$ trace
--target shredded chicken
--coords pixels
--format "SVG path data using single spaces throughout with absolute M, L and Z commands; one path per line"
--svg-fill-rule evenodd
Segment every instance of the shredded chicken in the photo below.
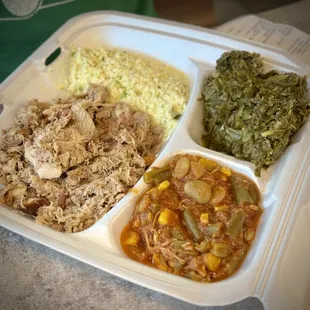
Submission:
M 21 211 L 35 218 L 36 222 L 49 226 L 57 230 L 67 232 L 77 232 L 85 229 L 93 224 L 121 199 L 143 174 L 147 166 L 161 146 L 163 137 L 161 128 L 152 126 L 149 116 L 143 112 L 135 111 L 125 103 L 109 104 L 109 95 L 106 88 L 92 85 L 89 90 L 88 94 L 82 97 L 74 97 L 59 101 L 54 104 L 43 103 L 33 100 L 20 110 L 15 120 L 14 126 L 4 132 L 0 153 L 0 178 L 4 187 L 1 191 L 1 201 L 16 210 Z

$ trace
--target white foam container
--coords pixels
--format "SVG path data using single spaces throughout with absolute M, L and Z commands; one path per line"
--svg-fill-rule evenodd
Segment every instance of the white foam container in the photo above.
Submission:
M 264 212 L 261 219 L 256 238 L 240 270 L 233 276 L 223 281 L 209 284 L 195 282 L 188 279 L 169 274 L 141 264 L 126 257 L 120 246 L 119 239 L 121 230 L 128 223 L 136 202 L 147 188 L 141 179 L 135 187 L 136 191 L 128 193 L 108 214 L 87 230 L 73 234 L 60 233 L 4 208 L 0 208 L 0 224 L 5 227 L 24 236 L 84 262 L 135 283 L 197 305 L 226 305 L 251 296 L 256 296 L 261 299 L 267 309 L 309 309 L 310 277 L 310 203 L 309 199 L 310 179 L 310 120 L 303 126 L 281 158 L 257 179 L 254 174 L 253 164 L 201 147 L 199 142 L 203 129 L 201 123 L 203 112 L 202 104 L 197 102 L 201 90 L 203 78 L 215 68 L 216 61 L 224 51 L 236 49 L 259 53 L 264 57 L 267 68 L 275 68 L 282 71 L 293 71 L 301 74 L 307 74 L 298 60 L 289 58 L 284 52 L 273 48 L 236 38 L 208 29 L 128 14 L 104 11 L 98 11 L 81 15 L 70 20 L 55 33 L 0 85 L 0 94 L 4 109 L 0 117 L 0 129 L 12 126 L 13 119 L 18 108 L 30 99 L 35 98 L 46 100 L 65 95 L 57 86 L 66 73 L 64 69 L 69 52 L 69 47 L 73 45 L 92 48 L 98 46 L 115 47 L 145 54 L 164 62 L 184 72 L 190 80 L 191 87 L 190 98 L 185 112 L 171 137 L 160 153 L 153 165 L 159 166 L 168 161 L 175 153 L 184 152 L 193 153 L 213 159 L 220 163 L 248 176 L 256 182 L 262 193 Z M 61 55 L 49 67 L 44 66 L 45 60 L 58 46 L 62 49 Z

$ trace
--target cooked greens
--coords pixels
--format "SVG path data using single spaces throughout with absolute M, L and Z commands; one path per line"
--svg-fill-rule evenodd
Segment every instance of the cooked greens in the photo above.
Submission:
M 301 77 L 294 73 L 280 73 L 274 70 L 264 73 L 262 59 L 259 54 L 242 51 L 225 52 L 217 61 L 216 72 L 211 76 L 207 77 L 203 90 L 203 96 L 205 108 L 204 125 L 206 133 L 203 137 L 203 142 L 206 147 L 252 162 L 256 167 L 256 174 L 260 175 L 261 169 L 270 165 L 281 155 L 290 142 L 291 137 L 305 122 L 310 111 L 310 100 L 306 100 L 307 90 L 306 77 Z

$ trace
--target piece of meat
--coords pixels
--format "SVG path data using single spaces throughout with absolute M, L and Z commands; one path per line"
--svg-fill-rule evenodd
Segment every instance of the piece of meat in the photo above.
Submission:
M 2 167 L 2 171 L 0 171 L 4 174 L 10 174 L 14 172 L 16 168 L 16 166 L 19 160 L 20 160 L 20 156 L 14 156 L 10 158 L 6 158 L 7 160 L 7 161 L 3 163 Z
M 53 157 L 51 153 L 40 148 L 35 148 L 37 147 L 30 145 L 32 146 L 26 147 L 25 148 L 25 159 L 33 166 L 35 171 L 36 171 L 40 178 L 45 179 L 51 179 L 60 177 L 60 176 L 62 172 L 61 165 L 53 160 Z
M 185 268 L 187 270 L 195 271 L 197 273 L 201 276 L 204 277 L 207 275 L 206 268 L 204 261 L 202 257 L 203 256 L 195 256 L 197 257 L 192 257 L 188 264 Z
M 42 103 L 37 100 L 33 99 L 35 100 L 30 101 L 27 106 L 21 108 L 18 113 L 15 119 L 15 123 L 19 129 L 26 128 L 32 131 L 36 128 L 40 127 L 44 121 L 43 112 L 49 105 L 45 103 Z
M 65 189 L 62 189 L 59 194 L 58 201 L 58 206 L 60 206 L 63 210 L 65 207 L 67 196 L 67 194 Z
M 128 105 L 124 103 L 109 103 L 109 95 L 107 89 L 103 87 L 92 85 L 87 95 L 59 100 L 53 104 L 42 103 L 34 100 L 20 110 L 13 126 L 4 133 L 4 141 L 0 147 L 0 178 L 3 182 L 4 188 L 2 195 L 4 202 L 14 209 L 30 214 L 35 217 L 37 223 L 49 226 L 60 231 L 75 232 L 85 229 L 93 224 L 121 199 L 143 174 L 146 167 L 153 159 L 162 142 L 162 132 L 151 125 L 150 117 L 144 113 L 135 111 Z
M 155 155 L 148 155 L 150 156 L 145 156 L 144 159 L 146 166 L 150 166 L 155 160 L 156 159 Z
M 49 205 L 49 201 L 45 198 L 35 197 L 31 197 L 33 198 L 28 198 L 28 199 L 23 201 L 23 205 L 25 208 L 25 212 L 29 214 L 34 216 L 37 215 L 38 209 L 42 206 L 44 206 Z
M 1 190 L 0 195 L 5 203 L 9 205 L 13 205 L 20 202 L 22 198 L 26 193 L 27 189 L 26 185 L 20 182 L 13 182 L 9 184 Z
M 97 135 L 97 130 L 95 125 L 91 117 L 85 109 L 79 104 L 76 104 L 71 107 L 71 109 L 73 112 L 75 119 L 76 124 L 77 122 L 77 127 L 80 134 L 88 137 L 93 138 Z
M 229 221 L 230 217 L 230 215 L 225 212 L 217 212 L 216 214 L 216 218 L 221 222 L 225 224 Z
M 49 180 L 40 179 L 38 176 L 34 175 L 31 176 L 31 181 L 30 185 L 32 189 L 34 189 L 37 194 L 41 196 L 47 197 L 50 201 L 54 201 L 56 202 L 62 189 L 62 185 L 55 181 Z
M 80 166 L 72 170 L 68 171 L 67 172 L 66 185 L 67 183 L 69 187 L 74 187 L 79 184 L 82 180 L 87 180 L 91 174 L 91 169 L 83 165 L 84 166 Z
M 90 101 L 94 103 L 104 103 L 109 102 L 110 98 L 110 96 L 107 88 L 98 86 L 99 85 L 90 84 L 86 98 Z
M 5 130 L 3 131 L 4 135 L 3 139 L 3 143 L 4 143 L 6 147 L 12 147 L 17 146 L 23 143 L 25 137 L 24 136 L 21 132 L 19 128 L 11 128 L 7 130 Z
M 77 124 L 66 124 L 63 128 L 62 117 L 49 124 L 42 129 L 38 129 L 36 132 L 32 142 L 28 140 L 25 144 L 25 158 L 34 168 L 34 169 L 42 179 L 50 179 L 57 178 L 69 168 L 74 166 L 92 157 L 92 154 L 86 150 L 87 145 L 89 138 L 83 135 L 79 132 Z

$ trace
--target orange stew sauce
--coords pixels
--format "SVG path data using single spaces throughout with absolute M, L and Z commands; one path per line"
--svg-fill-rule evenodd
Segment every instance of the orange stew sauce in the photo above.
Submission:
M 122 232 L 120 241 L 124 252 L 132 259 L 156 268 L 200 282 L 213 282 L 225 279 L 235 273 L 241 265 L 255 237 L 257 227 L 262 211 L 260 204 L 260 196 L 255 183 L 245 176 L 237 173 L 226 167 L 221 167 L 215 162 L 198 156 L 181 154 L 174 157 L 167 166 L 150 170 L 144 174 L 144 181 L 154 186 L 146 192 L 136 207 L 130 222 Z

